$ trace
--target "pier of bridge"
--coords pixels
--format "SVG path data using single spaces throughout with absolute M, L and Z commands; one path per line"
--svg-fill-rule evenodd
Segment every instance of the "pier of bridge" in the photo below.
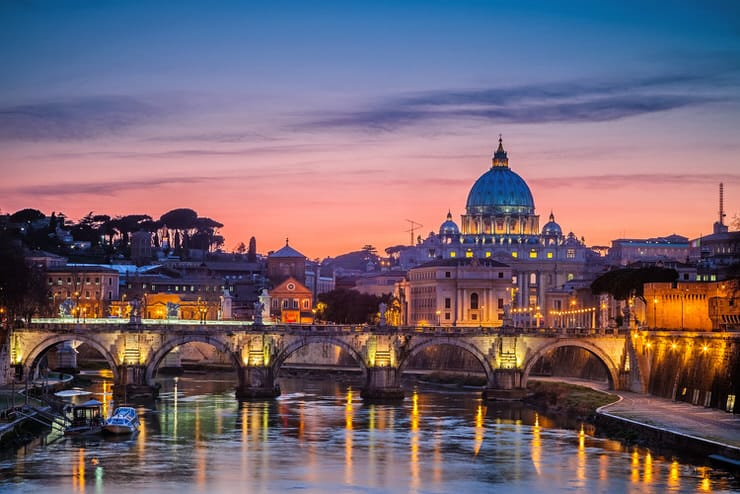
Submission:
M 236 394 L 238 399 L 270 398 L 280 395 L 278 375 L 281 367 L 292 354 L 305 346 L 317 343 L 336 345 L 352 355 L 362 370 L 364 384 L 361 394 L 367 400 L 390 400 L 404 398 L 400 376 L 413 357 L 433 345 L 447 345 L 465 350 L 478 360 L 486 375 L 487 384 L 484 394 L 487 399 L 515 398 L 523 394 L 531 370 L 539 359 L 560 347 L 576 347 L 588 351 L 605 365 L 611 388 L 644 392 L 645 386 L 639 371 L 639 357 L 635 352 L 628 332 L 587 330 L 486 328 L 396 327 L 323 325 L 263 325 L 224 323 L 197 324 L 184 322 L 141 321 L 134 324 L 124 322 L 92 321 L 82 324 L 53 321 L 41 321 L 13 330 L 8 349 L 0 355 L 0 380 L 33 378 L 38 371 L 41 360 L 50 349 L 72 341 L 85 343 L 99 352 L 113 371 L 114 397 L 142 394 L 156 396 L 155 375 L 167 355 L 178 347 L 193 342 L 207 343 L 230 357 L 238 379 Z

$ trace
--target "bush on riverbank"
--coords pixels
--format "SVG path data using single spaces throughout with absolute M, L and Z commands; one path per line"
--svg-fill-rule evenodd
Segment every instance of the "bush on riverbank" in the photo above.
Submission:
M 564 414 L 581 417 L 591 417 L 599 407 L 617 401 L 618 396 L 581 386 L 561 382 L 529 381 L 527 388 L 530 394 L 523 400 L 527 403 L 550 413 Z
M 468 387 L 485 387 L 487 381 L 485 376 L 470 374 L 451 373 L 439 372 L 434 372 L 429 374 L 417 377 L 418 381 L 450 386 Z

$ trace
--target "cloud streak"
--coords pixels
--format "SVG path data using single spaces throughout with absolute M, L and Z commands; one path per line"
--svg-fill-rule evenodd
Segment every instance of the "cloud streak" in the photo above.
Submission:
M 374 105 L 307 121 L 298 126 L 305 129 L 345 129 L 384 132 L 431 121 L 467 119 L 481 121 L 528 124 L 559 122 L 602 122 L 709 103 L 726 101 L 730 97 L 718 95 L 716 89 L 718 81 L 725 81 L 728 74 L 712 75 L 678 74 L 617 81 L 577 81 L 566 83 L 531 85 L 503 88 L 466 89 L 462 90 L 453 89 L 390 97 Z M 713 84 L 711 93 L 704 90 Z
M 0 141 L 42 141 L 46 140 L 67 141 L 78 141 L 123 132 L 133 127 L 158 120 L 168 113 L 161 105 L 155 105 L 144 100 L 128 96 L 96 96 L 1 107 L 0 112 Z

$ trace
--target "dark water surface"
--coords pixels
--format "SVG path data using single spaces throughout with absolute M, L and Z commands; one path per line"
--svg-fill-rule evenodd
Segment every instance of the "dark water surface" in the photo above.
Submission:
M 54 432 L 16 452 L 5 452 L 0 459 L 0 492 L 59 493 L 250 493 L 254 492 L 341 493 L 453 493 L 499 492 L 516 493 L 585 492 L 642 493 L 685 492 L 739 492 L 740 483 L 727 473 L 594 436 L 591 427 L 568 428 L 526 407 L 495 405 L 480 400 L 478 392 L 456 393 L 409 389 L 403 404 L 363 404 L 355 387 L 337 377 L 323 380 L 281 379 L 282 396 L 273 401 L 238 403 L 234 397 L 232 375 L 204 374 L 162 380 L 161 398 L 153 405 L 137 407 L 143 425 L 135 437 L 71 439 Z M 94 397 L 107 401 L 98 384 Z

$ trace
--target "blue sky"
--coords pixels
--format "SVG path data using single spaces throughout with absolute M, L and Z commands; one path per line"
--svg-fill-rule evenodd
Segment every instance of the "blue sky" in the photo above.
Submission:
M 247 2 L 79 2 L 62 1 L 4 1 L 0 9 L 0 170 L 13 177 L 0 187 L 0 211 L 11 212 L 29 206 L 79 217 L 91 210 L 111 214 L 147 213 L 157 216 L 175 207 L 190 207 L 225 224 L 226 249 L 255 235 L 261 252 L 280 247 L 285 236 L 312 258 L 333 255 L 370 243 L 382 248 L 407 241 L 404 219 L 413 218 L 435 231 L 450 208 L 458 219 L 471 185 L 487 168 L 499 133 L 503 133 L 512 168 L 529 183 L 543 225 L 551 209 L 564 228 L 600 245 L 620 236 L 697 235 L 708 233 L 717 216 L 717 184 L 725 182 L 725 208 L 730 218 L 740 210 L 740 138 L 740 2 Z

